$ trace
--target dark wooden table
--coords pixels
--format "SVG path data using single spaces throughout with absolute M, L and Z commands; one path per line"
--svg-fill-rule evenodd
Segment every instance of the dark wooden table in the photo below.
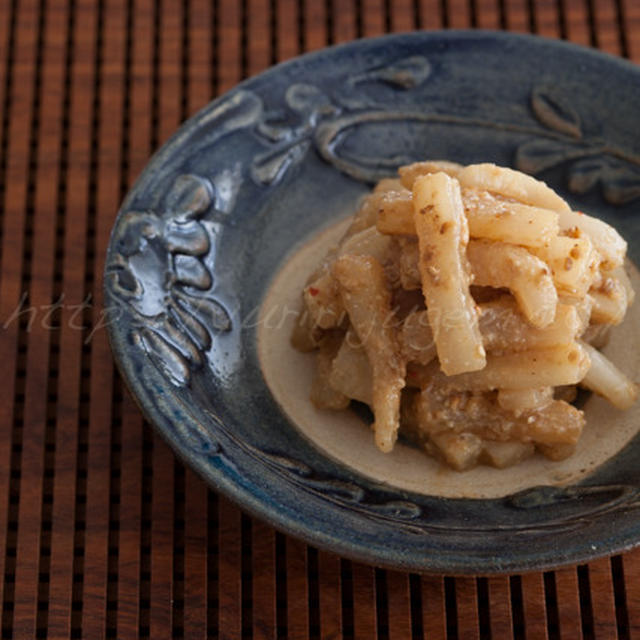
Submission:
M 377 569 L 337 557 L 274 531 L 213 492 L 179 462 L 143 420 L 112 365 L 101 308 L 101 275 L 108 235 L 121 199 L 152 153 L 182 121 L 214 97 L 275 62 L 330 44 L 392 31 L 462 27 L 506 29 L 566 39 L 640 62 L 640 2 L 636 0 L 184 0 L 0 0 L 0 369 L 0 579 L 3 638 L 273 638 L 461 638 L 640 638 L 640 551 L 552 572 L 487 578 L 427 577 Z

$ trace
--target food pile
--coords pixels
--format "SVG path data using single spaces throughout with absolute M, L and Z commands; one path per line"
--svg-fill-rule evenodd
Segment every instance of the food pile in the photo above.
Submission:
M 318 408 L 345 409 L 353 399 L 372 407 L 375 442 L 381 451 L 391 452 L 399 432 L 459 471 L 483 463 L 502 468 L 515 464 L 537 451 L 555 461 L 572 454 L 585 424 L 584 413 L 571 404 L 578 384 L 607 398 L 616 408 L 629 408 L 637 398 L 638 388 L 600 352 L 610 327 L 621 323 L 635 295 L 623 266 L 627 244 L 610 225 L 574 210 L 544 183 L 522 173 L 486 163 L 466 166 L 435 160 L 399 168 L 399 178 L 382 180 L 362 202 L 343 238 L 311 276 L 303 292 L 304 309 L 291 341 L 300 351 L 316 350 L 316 371 L 310 398 Z

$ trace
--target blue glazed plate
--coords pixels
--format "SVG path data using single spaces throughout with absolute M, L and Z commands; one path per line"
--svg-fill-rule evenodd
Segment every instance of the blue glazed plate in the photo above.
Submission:
M 244 82 L 191 118 L 153 158 L 123 204 L 112 233 L 105 274 L 105 298 L 112 349 L 122 374 L 145 414 L 185 462 L 242 507 L 285 532 L 354 559 L 400 569 L 457 574 L 517 572 L 580 562 L 633 547 L 640 540 L 640 449 L 634 441 L 577 483 L 529 488 L 491 499 L 442 497 L 396 485 L 393 477 L 376 477 L 341 462 L 307 437 L 275 400 L 263 376 L 257 346 L 260 304 L 288 256 L 315 233 L 347 215 L 374 180 L 393 173 L 398 165 L 425 158 L 444 158 L 463 163 L 487 161 L 520 169 L 544 179 L 574 205 L 611 221 L 628 240 L 631 260 L 640 259 L 640 139 L 640 70 L 629 63 L 564 43 L 502 33 L 452 31 L 408 34 L 355 42 L 298 58 Z

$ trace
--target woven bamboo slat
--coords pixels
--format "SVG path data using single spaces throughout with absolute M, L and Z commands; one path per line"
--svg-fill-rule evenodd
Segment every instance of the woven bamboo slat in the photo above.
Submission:
M 248 515 L 183 466 L 143 418 L 113 366 L 104 325 L 109 319 L 102 306 L 102 272 L 109 233 L 122 199 L 151 156 L 185 119 L 245 78 L 299 54 L 359 38 L 417 29 L 464 28 L 502 29 L 564 39 L 640 63 L 640 4 L 631 0 L 188 0 L 0 0 L 0 358 L 5 372 L 0 390 L 0 597 L 2 638 L 102 638 L 339 639 L 547 639 L 634 638 L 640 634 L 640 556 L 638 551 L 543 573 L 488 577 L 421 576 L 368 566 L 307 545 Z

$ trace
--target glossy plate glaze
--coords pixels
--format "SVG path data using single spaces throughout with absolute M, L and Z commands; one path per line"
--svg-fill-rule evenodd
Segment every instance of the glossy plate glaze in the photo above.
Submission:
M 350 213 L 374 180 L 393 173 L 398 165 L 424 158 L 445 158 L 463 163 L 490 161 L 524 170 L 545 180 L 573 204 L 614 224 L 629 242 L 631 260 L 640 260 L 640 145 L 640 69 L 617 59 L 559 42 L 506 34 L 452 31 L 408 34 L 356 42 L 295 59 L 244 83 L 211 104 L 184 125 L 152 160 L 123 204 L 112 234 L 105 272 L 105 297 L 109 332 L 116 361 L 145 414 L 179 455 L 213 486 L 283 531 L 344 555 L 380 566 L 455 574 L 518 572 L 579 562 L 632 547 L 640 541 L 640 447 L 637 438 L 590 473 L 566 484 L 532 487 L 490 499 L 444 497 L 394 481 L 394 471 L 380 477 L 355 469 L 305 434 L 271 393 L 258 356 L 258 330 L 265 320 L 264 298 L 287 260 L 314 235 Z

